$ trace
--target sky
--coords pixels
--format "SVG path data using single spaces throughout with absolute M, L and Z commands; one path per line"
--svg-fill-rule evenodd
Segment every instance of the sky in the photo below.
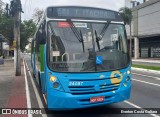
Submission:
M 32 18 L 34 11 L 35 8 L 44 9 L 48 6 L 51 6 L 56 5 L 54 6 L 62 5 L 60 6 L 65 5 L 73 5 L 88 6 L 104 8 L 113 10 L 117 10 L 122 7 L 125 6 L 125 0 L 21 0 L 22 6 L 24 13 L 22 15 L 22 20 L 27 20 Z M 6 3 L 10 3 L 11 0 L 1 0 Z M 139 0 L 141 1 L 143 0 Z

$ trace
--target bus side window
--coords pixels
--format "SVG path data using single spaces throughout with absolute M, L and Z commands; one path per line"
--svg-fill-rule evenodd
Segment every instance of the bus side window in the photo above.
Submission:
M 53 61 L 62 61 L 66 60 L 65 51 L 65 49 L 62 41 L 60 37 L 55 35 L 53 35 L 51 36 L 52 44 L 52 51 L 55 52 L 59 52 L 60 55 L 58 56 L 53 56 Z
M 31 55 L 33 52 L 33 48 L 34 40 L 32 40 L 31 45 Z
M 118 29 L 114 28 L 112 31 L 111 40 L 111 44 L 114 49 L 118 49 L 119 45 L 117 44 L 119 44 L 118 35 Z
M 40 54 L 39 56 L 40 48 L 40 42 L 39 44 L 40 35 L 42 35 L 42 30 L 41 25 L 37 32 L 36 37 L 36 51 L 38 59 L 39 62 L 40 60 Z
M 31 43 L 31 53 L 34 53 L 35 52 L 34 47 L 35 49 L 35 39 L 34 37 Z

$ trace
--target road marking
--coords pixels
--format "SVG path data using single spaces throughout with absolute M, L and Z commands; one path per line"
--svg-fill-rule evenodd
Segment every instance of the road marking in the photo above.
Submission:
M 38 90 L 35 83 L 34 84 L 33 78 L 30 71 L 28 71 L 32 85 L 35 93 L 38 104 L 39 108 L 44 108 L 44 107 L 41 100 L 40 96 L 38 92 Z M 42 117 L 47 117 L 47 115 L 46 114 L 42 114 Z M 25 61 L 27 69 L 29 69 L 29 68 L 26 61 Z
M 47 104 L 47 102 L 45 94 L 43 94 L 44 99 L 46 104 Z
M 142 110 L 147 110 L 145 109 L 144 109 L 141 107 L 128 101 L 123 101 L 126 103 L 134 107 Z M 154 117 L 160 117 L 158 115 L 154 114 L 148 114 Z
M 134 104 L 128 101 L 123 101 L 126 103 L 136 108 L 141 109 L 141 107 Z
M 31 108 L 30 94 L 29 89 L 27 78 L 26 71 L 26 69 L 25 64 L 23 59 L 24 70 L 25 80 L 25 84 L 26 94 L 27 104 L 27 108 Z M 28 114 L 28 117 L 32 117 L 32 114 Z
M 157 77 L 145 75 L 136 73 L 131 73 L 133 74 L 141 76 L 143 76 L 151 78 L 158 80 L 160 80 L 160 77 Z
M 158 84 L 148 82 L 140 80 L 134 79 L 131 80 L 141 82 L 143 83 L 152 85 L 160 87 L 160 85 Z

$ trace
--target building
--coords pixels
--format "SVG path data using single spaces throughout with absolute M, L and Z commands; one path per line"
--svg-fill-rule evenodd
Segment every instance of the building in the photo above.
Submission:
M 0 58 L 3 54 L 3 43 L 5 40 L 4 36 L 1 34 L 0 35 Z
M 9 55 L 9 48 L 8 39 L 7 41 L 1 33 L 0 36 L 0 56 L 3 56 L 4 57 Z
M 5 57 L 9 56 L 9 52 L 10 50 L 8 42 L 3 42 L 3 53 L 4 57 Z
M 132 22 L 132 38 L 133 36 L 132 42 L 133 46 L 132 44 L 133 56 L 136 58 L 160 58 L 160 0 L 145 0 L 145 2 L 136 6 L 132 8 L 133 17 Z M 126 33 L 129 34 L 129 32 Z

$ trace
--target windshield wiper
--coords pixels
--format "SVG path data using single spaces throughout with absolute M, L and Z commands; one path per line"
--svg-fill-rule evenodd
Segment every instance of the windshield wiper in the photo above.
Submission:
M 104 37 L 105 33 L 107 30 L 110 24 L 110 21 L 106 23 L 101 32 L 99 36 L 99 40 L 100 40 Z
M 104 38 L 105 33 L 107 30 L 110 24 L 110 21 L 106 23 L 101 32 L 99 36 L 97 35 L 97 31 L 95 29 L 95 34 L 96 38 L 97 46 L 100 52 L 100 46 L 99 41 L 102 40 L 103 36 Z
M 84 41 L 83 36 L 81 30 L 80 31 L 81 40 L 83 48 L 83 52 L 85 52 L 84 45 Z
M 82 43 L 83 51 L 84 52 L 85 52 L 84 45 L 84 41 L 83 36 L 81 31 L 80 29 L 80 33 L 78 30 L 75 26 L 71 20 L 68 20 L 69 24 L 71 25 L 71 29 L 79 41 L 80 42 Z
M 95 29 L 95 33 L 97 45 L 99 52 L 100 50 L 100 46 L 99 41 L 100 41 L 98 36 L 97 35 L 97 31 Z

